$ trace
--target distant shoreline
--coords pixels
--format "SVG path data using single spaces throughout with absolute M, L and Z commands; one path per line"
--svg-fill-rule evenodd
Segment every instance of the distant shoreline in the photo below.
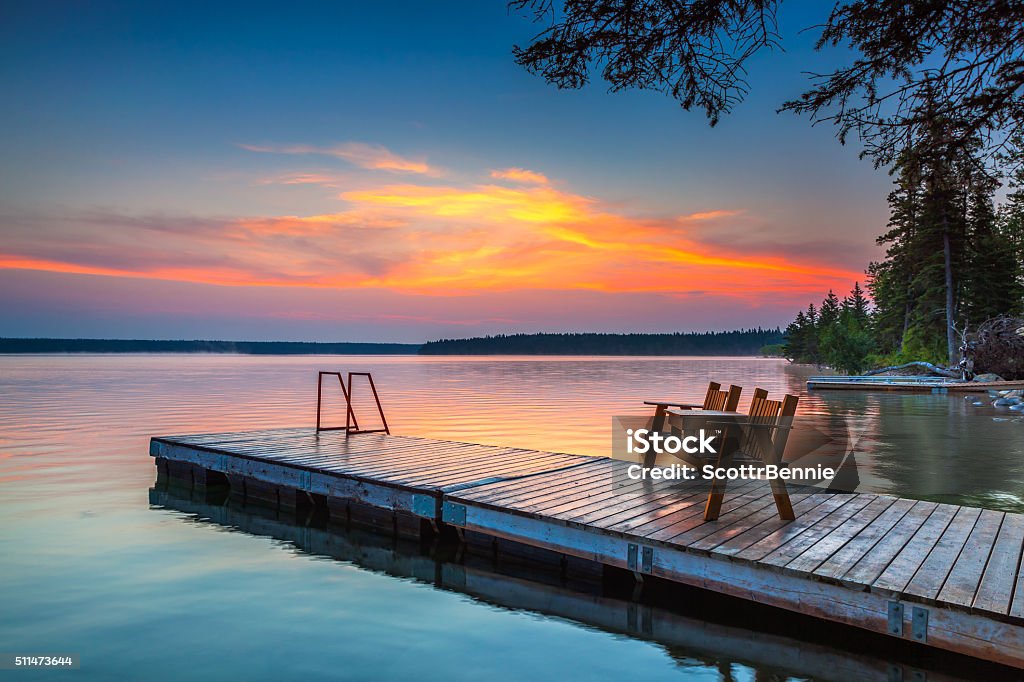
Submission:
M 100 354 L 159 353 L 189 353 L 267 355 L 416 355 L 421 344 L 337 342 L 279 342 L 187 340 L 129 340 L 107 339 L 32 339 L 0 338 L 0 354 L 67 354 L 90 353 Z
M 784 338 L 781 330 L 756 328 L 729 331 L 673 333 L 548 333 L 499 335 L 462 339 L 445 339 L 424 343 L 418 352 L 422 355 L 572 355 L 595 356 L 601 355 L 622 356 L 759 356 L 772 347 L 781 348 Z
M 446 339 L 424 343 L 249 341 L 195 340 L 93 339 L 25 338 L 0 338 L 0 354 L 133 354 L 186 353 L 261 355 L 418 355 L 433 356 L 456 355 L 487 356 L 763 356 L 768 348 L 783 341 L 779 329 L 749 329 L 732 331 L 660 334 L 652 333 L 615 334 L 609 333 L 550 333 L 499 335 L 460 339 Z

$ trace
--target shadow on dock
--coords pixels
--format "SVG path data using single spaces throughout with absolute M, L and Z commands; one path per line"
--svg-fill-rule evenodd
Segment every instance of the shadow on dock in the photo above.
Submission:
M 427 527 L 417 534 L 393 525 L 376 510 L 349 509 L 343 517 L 312 506 L 299 508 L 231 495 L 227 487 L 192 484 L 192 480 L 159 476 L 149 495 L 152 509 L 184 513 L 183 522 L 212 524 L 228 530 L 287 542 L 299 553 L 334 559 L 367 570 L 419 582 L 468 596 L 492 606 L 567 620 L 614 634 L 656 643 L 684 670 L 699 665 L 718 669 L 722 680 L 733 680 L 733 663 L 753 668 L 755 680 L 785 679 L 792 676 L 821 680 L 916 680 L 1019 679 L 1019 671 L 879 636 L 648 576 L 640 586 L 630 572 L 468 532 L 463 539 L 432 533 Z

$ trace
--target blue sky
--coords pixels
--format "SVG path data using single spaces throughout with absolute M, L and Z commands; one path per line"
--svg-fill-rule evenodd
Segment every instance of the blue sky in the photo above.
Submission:
M 794 308 L 859 273 L 878 252 L 872 242 L 884 228 L 889 177 L 835 141 L 832 129 L 774 109 L 806 85 L 805 70 L 825 70 L 844 55 L 812 52 L 813 34 L 797 30 L 825 18 L 815 3 L 784 5 L 779 14 L 786 51 L 760 54 L 750 66 L 751 95 L 712 130 L 699 112 L 684 112 L 670 99 L 656 92 L 609 93 L 600 80 L 580 91 L 559 91 L 514 64 L 510 47 L 527 41 L 539 28 L 495 1 L 437 3 L 222 4 L 154 3 L 28 3 L 6 6 L 0 28 L 0 82 L 6 95 L 0 114 L 0 252 L 8 258 L 0 271 L 0 320 L 9 335 L 194 337 L 413 340 L 499 331 L 696 329 L 784 323 Z M 500 235 L 488 256 L 506 262 L 543 248 L 535 226 L 507 235 L 508 222 L 491 226 L 487 207 L 476 222 L 462 213 L 453 227 L 450 207 L 411 214 L 409 173 L 374 167 L 365 154 L 386 154 L 428 165 L 431 173 L 416 173 L 416 192 L 443 189 L 447 201 L 491 186 L 494 170 L 517 168 L 539 173 L 557 193 L 542 198 L 587 207 L 573 222 L 647 221 L 632 238 L 666 240 L 690 253 L 744 260 L 789 258 L 794 268 L 833 272 L 779 285 L 760 302 L 708 291 L 694 280 L 731 275 L 683 269 L 635 286 L 597 276 L 610 266 L 589 254 L 559 250 L 559 258 L 574 262 L 574 281 L 545 282 L 553 261 L 534 262 L 518 276 L 490 275 L 494 261 L 469 263 L 476 280 L 416 260 L 418 253 L 438 257 L 438 243 L 392 255 L 383 243 L 447 231 L 463 242 L 474 224 Z M 374 224 L 407 226 L 401 236 L 380 237 L 358 263 L 373 276 L 335 279 L 330 261 L 295 256 L 303 245 L 246 233 L 244 264 L 210 232 L 240 221 L 329 215 L 364 220 L 372 203 Z M 177 274 L 210 250 L 224 249 L 218 273 L 230 264 L 231 278 Z M 337 251 L 339 273 L 353 243 L 369 233 L 338 233 L 315 248 Z M 669 235 L 681 217 L 716 214 Z M 188 242 L 186 225 L 203 224 L 204 241 Z M 275 250 L 284 249 L 290 269 L 274 273 Z M 540 200 L 532 188 L 500 201 Z M 653 297 L 665 305 L 638 310 L 635 299 Z M 730 277 L 757 282 L 758 273 L 741 270 Z M 344 154 L 281 152 L 287 149 L 338 150 Z M 494 316 L 495 306 L 516 309 L 512 316 Z M 323 316 L 334 306 L 359 313 Z M 401 269 L 401 276 L 385 277 L 380 268 Z M 132 244 L 150 247 L 136 259 Z

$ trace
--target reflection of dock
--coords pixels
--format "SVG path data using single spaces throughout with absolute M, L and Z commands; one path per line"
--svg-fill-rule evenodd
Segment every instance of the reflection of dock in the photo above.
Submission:
M 768 486 L 737 484 L 718 521 L 703 522 L 705 491 L 663 482 L 625 482 L 627 462 L 398 436 L 289 429 L 213 435 L 154 438 L 150 449 L 163 473 L 205 486 L 230 485 L 232 494 L 342 519 L 375 510 L 377 523 L 407 534 L 426 536 L 451 528 L 521 544 L 683 584 L 930 646 L 1024 668 L 1024 573 L 1020 573 L 1024 523 L 1022 515 L 867 494 L 837 494 L 819 491 L 794 494 L 797 519 L 788 523 L 778 520 Z
M 1024 389 L 1024 381 L 974 382 L 966 382 L 958 380 L 933 377 L 911 376 L 815 376 L 808 379 L 806 387 L 810 390 L 847 390 L 913 392 L 938 393 L 965 393 Z
M 210 502 L 204 492 L 159 485 L 150 491 L 151 505 L 190 514 L 192 520 L 289 543 L 303 553 L 328 557 L 387 575 L 419 581 L 441 589 L 468 595 L 488 604 L 570 620 L 613 633 L 656 642 L 684 665 L 698 664 L 726 669 L 736 662 L 756 669 L 756 679 L 772 679 L 773 673 L 824 680 L 882 679 L 927 679 L 937 681 L 962 679 L 947 669 L 951 661 L 928 663 L 878 650 L 877 642 L 836 642 L 808 641 L 806 620 L 796 617 L 781 625 L 776 611 L 760 609 L 760 613 L 729 616 L 726 608 L 708 608 L 690 595 L 676 594 L 657 602 L 679 605 L 671 610 L 629 599 L 622 588 L 604 587 L 597 581 L 572 580 L 551 563 L 548 571 L 526 570 L 518 556 L 497 554 L 472 544 L 467 552 L 447 542 L 428 549 L 417 543 L 355 526 L 326 525 L 311 527 L 296 524 L 295 517 L 260 505 L 244 505 L 235 500 Z M 709 619 L 715 612 L 723 617 Z

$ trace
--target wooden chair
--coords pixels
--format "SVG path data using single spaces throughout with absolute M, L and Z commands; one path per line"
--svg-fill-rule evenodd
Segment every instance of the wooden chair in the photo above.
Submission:
M 742 390 L 739 386 L 731 385 L 727 391 L 721 389 L 721 384 L 710 381 L 703 403 L 699 404 L 689 403 L 681 403 L 666 401 L 644 401 L 645 405 L 655 406 L 655 413 L 651 427 L 652 431 L 660 431 L 664 429 L 668 408 L 676 408 L 684 410 L 713 410 L 736 411 Z
M 737 465 L 781 465 L 799 398 L 788 394 L 781 400 L 768 400 L 767 391 L 757 388 L 754 394 L 747 417 L 728 421 L 706 422 L 722 428 L 721 444 L 715 468 Z M 785 482 L 780 479 L 771 479 L 770 483 L 776 507 L 782 520 L 794 520 L 795 516 Z M 716 520 L 719 516 L 727 484 L 727 480 L 712 480 L 704 515 L 706 521 Z

